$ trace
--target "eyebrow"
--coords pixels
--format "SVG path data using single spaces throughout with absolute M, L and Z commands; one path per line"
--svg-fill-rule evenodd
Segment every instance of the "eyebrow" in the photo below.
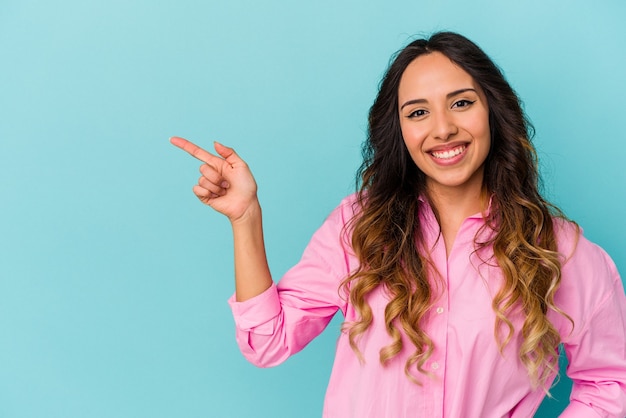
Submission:
M 445 98 L 449 99 L 457 95 L 461 94 L 465 92 L 470 91 L 476 92 L 477 91 L 473 88 L 465 88 L 457 90 L 456 90 L 447 94 Z M 427 103 L 427 99 L 415 99 L 405 102 L 400 108 L 401 111 L 405 106 L 416 104 Z

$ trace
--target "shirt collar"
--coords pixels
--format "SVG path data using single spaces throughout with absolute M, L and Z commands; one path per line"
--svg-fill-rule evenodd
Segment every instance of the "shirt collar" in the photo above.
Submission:
M 467 220 L 468 219 L 481 219 L 488 218 L 491 213 L 493 202 L 493 195 L 491 195 L 489 199 L 489 202 L 487 207 L 483 214 L 483 212 L 478 212 L 472 215 L 468 216 Z M 432 206 L 430 204 L 428 200 L 423 194 L 418 197 L 418 201 L 428 206 L 429 209 L 432 210 Z

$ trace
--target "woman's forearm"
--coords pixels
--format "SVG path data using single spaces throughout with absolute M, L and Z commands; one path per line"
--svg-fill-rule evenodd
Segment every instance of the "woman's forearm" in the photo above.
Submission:
M 272 280 L 267 260 L 264 242 L 261 208 L 257 201 L 247 212 L 245 216 L 231 223 L 233 231 L 234 245 L 236 300 L 240 302 L 254 297 L 262 293 L 272 285 Z

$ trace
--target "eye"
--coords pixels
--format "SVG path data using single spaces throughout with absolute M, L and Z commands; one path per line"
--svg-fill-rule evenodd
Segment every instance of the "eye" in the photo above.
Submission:
M 408 114 L 407 118 L 419 118 L 425 115 L 428 112 L 424 109 L 417 109 Z
M 452 107 L 455 108 L 462 108 L 467 107 L 472 105 L 475 101 L 471 101 L 466 99 L 462 99 L 455 102 Z

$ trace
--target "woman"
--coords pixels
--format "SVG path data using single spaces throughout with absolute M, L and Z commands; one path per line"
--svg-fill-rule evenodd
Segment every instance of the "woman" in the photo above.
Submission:
M 494 63 L 474 43 L 457 34 L 444 32 L 413 42 L 397 54 L 384 77 L 370 114 L 358 193 L 345 199 L 314 235 L 300 262 L 274 285 L 266 261 L 256 184 L 247 166 L 232 149 L 216 143 L 217 157 L 181 138 L 172 138 L 172 143 L 203 161 L 201 177 L 193 191 L 202 201 L 230 218 L 234 233 L 236 292 L 230 301 L 237 324 L 237 338 L 244 356 L 259 366 L 274 366 L 298 351 L 322 331 L 339 308 L 347 320 L 341 334 L 324 407 L 324 417 L 530 417 L 535 412 L 558 372 L 558 345 L 562 344 L 569 359 L 568 375 L 573 381 L 572 397 L 563 417 L 603 416 L 622 417 L 626 415 L 626 299 L 616 267 L 603 250 L 586 240 L 577 227 L 540 196 L 535 152 L 530 140 L 531 132 L 518 98 Z

